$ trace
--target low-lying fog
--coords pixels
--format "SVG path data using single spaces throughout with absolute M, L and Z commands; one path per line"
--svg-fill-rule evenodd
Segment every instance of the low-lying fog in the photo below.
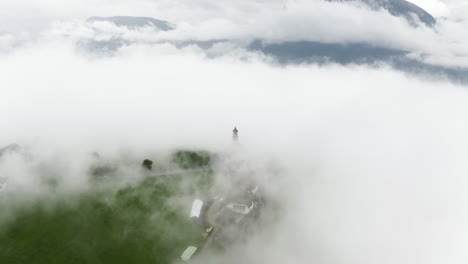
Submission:
M 253 238 L 246 244 L 233 249 L 213 263 L 422 263 L 467 263 L 468 255 L 465 246 L 468 242 L 468 197 L 466 193 L 468 168 L 468 124 L 465 119 L 468 112 L 468 90 L 443 81 L 438 82 L 416 79 L 386 68 L 299 65 L 284 67 L 273 66 L 261 58 L 251 54 L 238 57 L 227 56 L 208 60 L 193 47 L 178 51 L 170 45 L 126 47 L 113 57 L 93 58 L 76 52 L 72 46 L 61 41 L 28 47 L 0 56 L 0 146 L 17 143 L 33 152 L 36 158 L 49 163 L 58 162 L 52 171 L 63 174 L 63 188 L 79 190 L 87 187 L 83 157 L 94 150 L 111 156 L 126 150 L 141 158 L 148 152 L 162 152 L 176 147 L 206 149 L 217 152 L 232 152 L 231 132 L 234 126 L 238 126 L 240 145 L 236 147 L 240 158 L 260 167 L 274 166 L 281 169 L 280 177 L 261 183 L 283 203 L 284 215 L 269 233 Z M 0 177 L 9 184 L 2 195 L 15 191 L 41 199 L 33 163 L 11 155 L 0 159 Z

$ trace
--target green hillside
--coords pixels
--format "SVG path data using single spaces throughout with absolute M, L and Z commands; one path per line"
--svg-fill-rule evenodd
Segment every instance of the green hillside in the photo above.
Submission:
M 105 186 L 114 179 L 95 179 L 94 187 L 83 193 L 60 197 L 47 202 L 39 200 L 15 210 L 15 218 L 0 227 L 0 263 L 14 264 L 19 263 L 35 264 L 106 263 L 139 263 L 169 263 L 177 259 L 187 246 L 200 240 L 201 228 L 192 223 L 188 216 L 192 195 L 200 195 L 207 192 L 212 181 L 212 175 L 209 171 L 175 176 L 149 177 L 139 183 L 119 188 Z M 6 205 L 0 201 L 0 211 L 6 210 Z

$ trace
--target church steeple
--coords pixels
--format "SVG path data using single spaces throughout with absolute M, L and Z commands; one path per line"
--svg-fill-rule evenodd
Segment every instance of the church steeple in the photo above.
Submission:
M 233 131 L 233 140 L 236 141 L 238 140 L 238 129 L 235 127 Z

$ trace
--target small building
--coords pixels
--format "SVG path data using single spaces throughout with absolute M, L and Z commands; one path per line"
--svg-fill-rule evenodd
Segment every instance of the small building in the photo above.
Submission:
M 250 213 L 253 208 L 254 210 L 255 205 L 255 201 L 251 199 L 248 197 L 240 197 L 236 199 L 230 199 L 231 201 L 226 206 L 227 208 L 236 213 L 246 215 Z
M 202 235 L 202 239 L 205 240 L 213 233 L 214 227 L 212 226 L 208 228 L 207 228 L 205 232 Z
M 197 250 L 197 247 L 193 246 L 189 246 L 183 253 L 181 256 L 181 258 L 184 262 L 188 262 L 192 257 Z

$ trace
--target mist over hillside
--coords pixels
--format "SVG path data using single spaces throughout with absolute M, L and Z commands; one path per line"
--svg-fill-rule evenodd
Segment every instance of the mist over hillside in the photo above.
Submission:
M 438 24 L 431 15 L 421 8 L 406 1 L 317 1 L 308 3 L 290 2 L 286 1 L 283 6 L 273 4 L 267 7 L 259 6 L 259 16 L 251 19 L 258 20 L 251 28 L 241 20 L 232 18 L 221 20 L 214 19 L 196 23 L 181 22 L 178 26 L 176 21 L 169 22 L 145 17 L 110 17 L 97 19 L 92 17 L 83 24 L 60 26 L 55 31 L 71 36 L 79 48 L 87 52 L 110 55 L 122 48 L 134 45 L 157 45 L 166 44 L 181 49 L 188 47 L 197 47 L 209 57 L 216 57 L 228 54 L 251 53 L 270 58 L 273 62 L 283 65 L 307 63 L 312 64 L 325 64 L 329 63 L 367 65 L 374 67 L 390 66 L 397 70 L 421 77 L 435 76 L 435 80 L 442 76 L 457 83 L 467 84 L 468 69 L 463 56 L 456 56 L 467 52 L 461 46 L 450 41 L 450 35 L 455 29 L 451 20 L 440 19 Z M 321 30 L 324 24 L 328 26 L 330 30 Z M 336 14 L 328 17 L 322 14 Z M 76 33 L 85 30 L 87 34 Z M 464 23 L 457 21 L 460 27 Z M 447 32 L 449 26 L 454 29 Z M 450 50 L 455 53 L 450 57 Z M 271 20 L 272 15 L 278 19 Z M 266 9 L 272 14 L 267 15 Z M 460 52 L 454 51 L 460 48 Z
M 71 0 L 66 6 L 51 0 L 35 1 L 3 1 L 0 7 L 0 140 L 0 263 L 181 263 L 189 257 L 191 263 L 292 263 L 349 264 L 404 263 L 466 263 L 467 225 L 468 123 L 467 58 L 468 38 L 463 34 L 467 25 L 468 10 L 461 0 L 435 1 L 446 9 L 444 17 L 432 15 L 408 1 L 246 1 L 152 1 L 79 1 Z

